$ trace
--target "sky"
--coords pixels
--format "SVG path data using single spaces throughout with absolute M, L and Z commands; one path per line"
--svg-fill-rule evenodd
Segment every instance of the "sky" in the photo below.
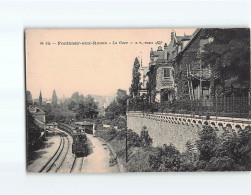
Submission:
M 196 29 L 28 29 L 25 33 L 26 63 L 26 89 L 30 91 L 34 99 L 39 97 L 40 89 L 44 98 L 51 98 L 53 90 L 55 89 L 58 97 L 69 97 L 76 91 L 84 95 L 91 94 L 110 96 L 116 95 L 117 89 L 123 89 L 129 91 L 132 78 L 132 70 L 135 57 L 142 58 L 142 62 L 143 66 L 148 66 L 150 59 L 150 49 L 157 50 L 158 46 L 164 46 L 164 43 L 169 44 L 171 32 L 175 31 L 177 36 L 185 35 L 191 35 Z M 84 44 L 78 44 L 70 45 L 66 42 L 79 42 Z M 108 44 L 89 44 L 94 42 L 105 42 Z

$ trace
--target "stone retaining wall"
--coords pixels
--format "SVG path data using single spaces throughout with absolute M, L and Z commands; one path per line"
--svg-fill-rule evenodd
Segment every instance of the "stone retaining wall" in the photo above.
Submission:
M 135 115 L 133 114 L 127 113 L 127 125 L 128 129 L 131 129 L 137 133 L 140 134 L 141 130 L 142 130 L 143 126 L 146 126 L 149 134 L 150 136 L 153 140 L 153 146 L 161 146 L 164 144 L 173 144 L 178 150 L 182 152 L 186 150 L 186 143 L 189 141 L 193 143 L 198 139 L 198 131 L 202 130 L 202 125 L 194 125 L 180 122 L 180 123 L 171 122 L 150 118 L 143 116 L 143 114 L 139 115 L 139 114 Z

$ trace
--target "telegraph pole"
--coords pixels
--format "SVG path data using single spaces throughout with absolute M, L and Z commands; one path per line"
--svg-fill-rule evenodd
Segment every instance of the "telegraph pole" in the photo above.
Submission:
M 126 144 L 125 142 L 126 146 L 126 164 L 128 161 L 128 151 L 127 144 L 128 134 L 127 136 L 128 132 L 127 123 L 126 125 L 126 139 L 125 140 Z M 129 99 L 127 99 L 126 109 L 127 113 L 127 116 L 129 114 L 128 111 L 128 109 Z M 128 116 L 127 118 L 128 121 Z

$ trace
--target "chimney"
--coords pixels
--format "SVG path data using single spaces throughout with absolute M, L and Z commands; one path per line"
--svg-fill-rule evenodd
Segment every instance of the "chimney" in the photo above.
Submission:
M 168 47 L 166 42 L 164 45 L 164 51 L 167 51 L 167 47 Z
M 153 49 L 151 47 L 150 56 L 150 58 L 153 54 Z
M 154 57 L 154 53 L 152 48 L 151 47 L 150 55 L 150 59 L 149 68 L 151 65 L 152 62 L 153 64 L 154 59 L 153 55 Z
M 172 31 L 171 34 L 171 43 L 174 39 L 174 31 Z
M 164 59 L 167 59 L 167 52 L 168 54 L 167 47 L 168 47 L 166 42 L 164 45 Z

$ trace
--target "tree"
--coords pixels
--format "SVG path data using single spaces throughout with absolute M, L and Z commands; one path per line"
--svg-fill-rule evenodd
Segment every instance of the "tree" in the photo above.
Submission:
M 138 58 L 136 57 L 135 59 L 133 68 L 132 73 L 132 83 L 130 89 L 130 96 L 133 97 L 137 96 L 138 94 L 138 92 L 140 88 L 140 74 L 139 70 L 140 64 Z
M 39 138 L 41 134 L 41 129 L 36 125 L 34 121 L 34 118 L 30 113 L 28 109 L 26 111 L 26 120 L 27 126 L 26 124 L 27 130 L 27 144 L 32 146 L 36 143 Z M 29 150 L 34 148 L 32 148 L 28 147 Z
M 213 75 L 212 78 L 214 83 L 212 93 L 217 93 L 220 95 L 224 94 L 228 96 L 234 93 L 238 95 L 247 95 L 248 90 L 250 85 L 250 30 L 243 28 L 233 28 L 229 29 L 207 29 L 205 34 L 205 38 L 213 37 L 213 42 L 205 45 L 203 49 L 206 52 L 203 52 L 202 57 L 205 66 L 211 65 Z
M 57 91 L 53 90 L 52 101 L 52 107 L 55 108 L 57 107 L 57 102 L 58 98 L 57 97 L 56 92 Z
M 115 100 L 111 102 L 109 106 L 107 107 L 105 111 L 106 113 L 106 118 L 112 120 L 119 117 L 120 115 L 125 116 L 126 114 L 127 99 L 128 97 L 125 90 L 119 89 L 118 88 L 117 93 Z
M 93 97 L 89 95 L 83 100 L 79 101 L 78 106 L 76 112 L 79 120 L 87 118 L 92 119 L 97 117 L 98 113 L 98 104 L 95 102 Z
M 84 101 L 84 95 L 83 94 L 79 94 L 79 92 L 77 92 L 73 93 L 73 95 L 71 97 L 71 101 L 75 101 L 73 102 L 78 103 L 80 101 Z
M 71 101 L 68 105 L 68 109 L 70 110 L 74 110 L 75 112 L 77 103 L 75 101 L 71 100 Z
M 199 139 L 197 142 L 197 147 L 199 151 L 199 160 L 197 163 L 197 169 L 201 170 L 210 171 L 231 171 L 235 170 L 238 171 L 251 170 L 251 161 L 250 157 L 251 153 L 251 134 L 250 127 L 245 128 L 244 130 L 240 130 L 237 134 L 231 131 L 233 130 L 226 128 L 219 138 L 217 137 L 214 129 L 209 126 L 205 126 L 202 131 L 199 135 Z
M 105 113 L 105 117 L 108 119 L 112 120 L 116 118 L 119 114 L 119 109 L 117 104 L 115 100 L 114 101 L 113 100 L 107 108 L 106 107 Z
M 127 97 L 128 99 L 127 93 L 126 95 L 126 90 L 118 89 L 117 92 L 116 100 L 118 107 L 119 110 L 118 111 L 119 113 L 117 114 L 122 115 L 126 115 Z
M 32 96 L 30 91 L 26 91 L 26 101 L 27 105 L 33 105 L 33 101 Z
M 202 131 L 199 134 L 199 138 L 196 142 L 196 146 L 188 141 L 186 145 L 187 149 L 184 153 L 180 153 L 174 146 L 170 145 L 171 146 L 164 145 L 163 147 L 159 147 L 157 154 L 151 155 L 149 160 L 149 164 L 154 171 L 251 171 L 251 127 L 249 126 L 242 130 L 239 130 L 238 134 L 233 132 L 232 129 L 224 129 L 224 132 L 219 136 L 216 135 L 215 129 L 209 126 L 204 126 Z
M 238 146 L 237 150 L 232 151 L 235 152 L 235 162 L 245 168 L 242 170 L 251 170 L 251 127 L 249 126 L 242 130 L 241 130 L 238 132 L 237 143 L 236 145 Z
M 211 126 L 205 126 L 201 132 L 199 132 L 199 140 L 195 143 L 197 143 L 197 147 L 199 151 L 199 160 L 208 161 L 213 157 L 216 156 L 217 150 L 219 146 L 219 140 L 215 131 Z
M 125 105 L 127 100 L 127 97 L 126 90 L 118 89 L 116 95 L 116 101 L 120 104 Z
M 140 137 L 143 142 L 143 145 L 146 146 L 151 146 L 152 144 L 152 139 L 149 135 L 147 129 L 146 125 L 145 127 L 144 125 L 140 133 Z
M 251 158 L 250 160 L 251 152 L 251 128 L 249 127 L 244 128 L 246 129 L 240 130 L 239 130 L 238 134 L 237 134 L 231 130 L 227 129 L 225 129 L 223 134 L 220 136 L 221 140 L 221 146 L 218 153 L 218 156 L 223 157 L 228 157 L 231 166 L 228 170 L 241 170 L 239 171 L 246 170 L 251 170 Z
M 156 148 L 158 149 L 157 155 L 150 155 L 149 160 L 150 167 L 155 171 L 159 172 L 159 171 L 163 172 L 170 171 L 180 171 L 181 167 L 181 156 L 179 151 L 172 145 L 168 145 L 164 144 L 163 147 Z
M 40 90 L 39 101 L 39 106 L 41 107 L 43 103 L 42 100 L 42 94 Z

